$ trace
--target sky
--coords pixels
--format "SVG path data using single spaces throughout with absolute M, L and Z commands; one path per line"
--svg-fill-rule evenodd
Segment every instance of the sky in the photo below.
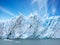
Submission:
M 31 13 L 32 13 L 37 11 L 37 13 L 38 11 L 43 17 L 44 13 L 46 13 L 46 9 L 49 16 L 59 16 L 60 14 L 60 0 L 47 0 L 49 1 L 45 0 L 44 1 L 42 0 L 0 0 L 0 20 L 3 19 L 7 19 L 13 17 L 15 17 L 19 15 L 19 13 L 23 13 L 22 14 L 27 16 L 28 15 Z M 44 4 L 44 2 L 45 2 L 45 3 Z M 41 8 L 42 7 L 44 8 Z M 41 14 L 41 13 L 42 13 L 43 14 Z

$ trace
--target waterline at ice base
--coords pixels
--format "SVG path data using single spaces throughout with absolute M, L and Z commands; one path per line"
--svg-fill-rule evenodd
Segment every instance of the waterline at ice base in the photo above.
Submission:
M 0 21 L 0 38 L 3 39 L 37 39 L 50 38 L 60 38 L 60 33 L 59 35 L 60 31 L 60 16 L 54 16 L 46 18 L 45 16 L 45 19 L 41 17 L 39 16 L 41 15 L 37 15 L 35 14 L 33 15 L 26 16 L 22 15 L 18 16 L 15 18 L 13 18 L 9 20 L 4 22 L 2 21 Z

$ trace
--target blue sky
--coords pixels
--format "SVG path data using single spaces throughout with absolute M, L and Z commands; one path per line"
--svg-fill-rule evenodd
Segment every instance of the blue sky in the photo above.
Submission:
M 40 7 L 39 4 L 40 6 L 40 2 L 39 1 L 41 0 L 0 0 L 0 19 L 5 19 L 13 17 L 18 15 L 19 13 L 20 12 L 25 15 L 28 15 L 33 12 L 37 10 L 38 12 Z M 52 0 L 48 0 L 47 5 L 47 7 L 46 7 L 48 10 L 49 16 L 55 15 L 57 15 L 55 16 L 60 15 L 60 0 L 54 0 L 56 1 Z M 52 14 L 52 12 L 53 12 L 53 13 Z
M 60 16 L 60 0 L 48 0 L 47 7 L 48 5 L 48 12 L 51 17 L 51 15 Z M 55 13 L 53 14 L 52 12 L 55 8 Z

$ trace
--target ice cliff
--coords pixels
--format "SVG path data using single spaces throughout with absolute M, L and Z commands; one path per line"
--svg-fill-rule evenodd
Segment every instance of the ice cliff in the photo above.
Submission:
M 53 16 L 46 19 L 43 18 L 39 15 L 28 15 L 30 16 L 19 15 L 18 17 L 14 18 L 11 19 L 11 20 L 4 22 L 0 21 L 0 38 L 3 39 L 17 39 L 15 38 L 24 39 L 36 39 L 49 38 L 60 38 L 60 16 Z M 46 17 L 45 16 L 45 18 L 46 18 Z

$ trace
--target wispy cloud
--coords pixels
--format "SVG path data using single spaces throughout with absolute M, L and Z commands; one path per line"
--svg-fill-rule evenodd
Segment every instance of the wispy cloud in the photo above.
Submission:
M 52 8 L 52 13 L 54 16 L 56 12 L 56 8 Z
M 44 9 L 47 3 L 47 0 L 32 0 L 32 5 L 36 3 L 38 6 L 39 12 L 43 7 Z M 46 8 L 47 8 L 47 7 L 46 6 Z
M 32 4 L 33 4 L 38 1 L 36 0 L 32 0 Z
M 0 10 L 5 13 L 9 14 L 9 15 L 14 17 L 15 15 L 13 13 L 6 9 L 1 6 L 0 5 Z
M 37 6 L 39 14 L 43 17 L 46 17 L 47 16 L 48 18 L 47 9 L 47 0 L 32 0 L 32 4 L 31 2 L 32 6 L 33 4 L 37 4 L 38 8 Z M 43 16 L 43 15 L 44 15 L 45 16 Z

